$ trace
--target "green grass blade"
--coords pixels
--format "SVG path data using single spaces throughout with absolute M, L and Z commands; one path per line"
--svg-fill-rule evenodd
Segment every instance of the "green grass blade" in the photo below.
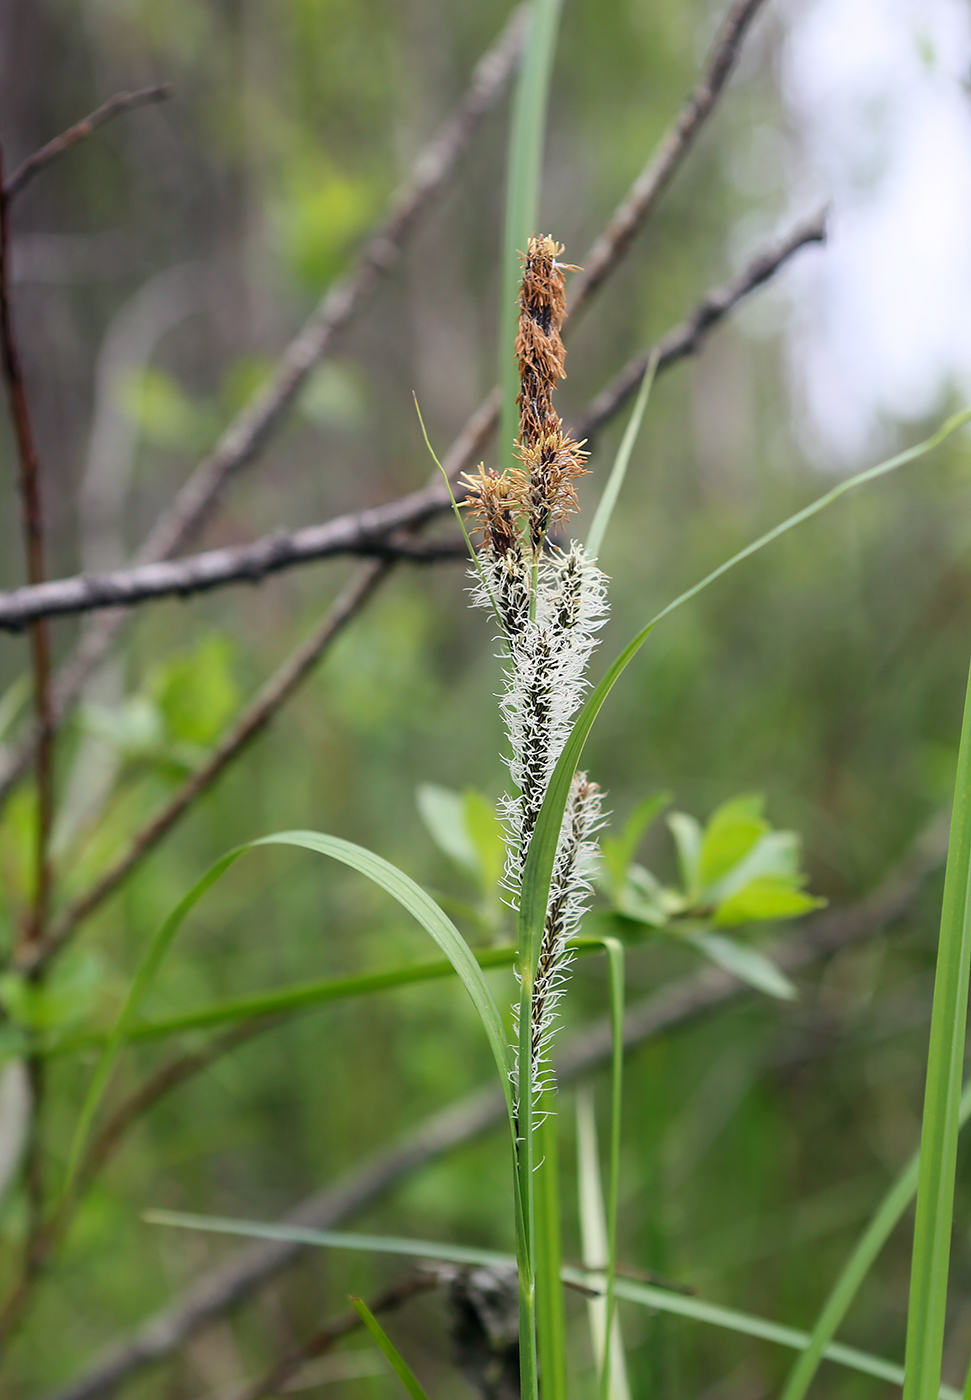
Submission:
M 607 482 L 593 518 L 587 542 L 588 553 L 594 558 L 599 555 L 604 535 L 608 526 L 625 479 L 630 460 L 640 429 L 657 370 L 659 352 L 655 349 L 652 353 L 647 367 L 629 420 L 620 444 Z
M 121 1036 L 124 1044 L 152 1041 L 183 1033 L 216 1028 L 245 1021 L 310 1011 L 331 1001 L 347 999 L 454 976 L 457 969 L 446 959 L 425 962 L 411 962 L 346 977 L 310 981 L 255 995 L 217 1001 L 165 1017 L 131 1021 Z M 38 1047 L 36 1052 L 49 1057 L 104 1047 L 109 1036 L 105 1034 L 86 1033 L 67 1036 Z M 474 958 L 484 971 L 514 966 L 518 951 L 512 944 L 473 950 Z M 576 957 L 585 957 L 603 951 L 600 939 L 584 937 L 571 941 L 569 945 Z
M 514 351 L 518 316 L 517 297 L 521 275 L 519 252 L 525 252 L 528 238 L 537 230 L 543 152 L 549 90 L 562 0 L 533 0 L 527 41 L 514 98 L 509 141 L 506 200 L 503 238 L 501 303 L 499 322 L 499 381 L 501 393 L 501 420 L 499 444 L 499 469 L 504 471 L 511 462 L 512 445 L 518 436 L 518 374 Z
M 251 843 L 253 847 L 272 845 L 298 846 L 330 857 L 358 871 L 387 892 L 425 928 L 451 963 L 474 1004 L 489 1040 L 510 1109 L 511 1097 L 509 1082 L 510 1061 L 507 1040 L 495 999 L 479 965 L 464 938 L 431 897 L 407 875 L 381 857 L 363 847 L 336 837 L 311 831 L 289 831 L 268 836 Z
M 540 1106 L 540 1122 L 536 1130 L 540 1161 L 534 1175 L 537 1333 L 543 1400 L 567 1400 L 566 1321 L 561 1274 L 563 1268 L 559 1186 L 558 1121 L 554 1108 L 555 1094 L 548 1089 Z
M 601 1184 L 596 1126 L 592 1091 L 585 1087 L 577 1092 L 577 1119 L 578 1193 L 583 1254 L 587 1265 L 586 1284 L 603 1291 L 588 1299 L 587 1310 L 594 1356 L 600 1373 L 600 1394 L 609 1396 L 611 1400 L 630 1400 L 622 1336 L 616 1317 L 609 1317 L 609 1295 L 611 1291 L 605 1266 L 610 1252 L 609 1226 Z
M 262 1222 L 161 1209 L 149 1209 L 141 1216 L 147 1223 L 228 1235 L 305 1244 L 309 1246 L 398 1255 L 406 1257 L 506 1269 L 515 1266 L 513 1255 L 454 1244 L 391 1236 L 315 1229 L 282 1223 Z
M 467 528 L 463 514 L 454 494 L 451 481 L 446 470 L 433 449 L 418 402 L 417 394 L 413 392 L 413 398 L 421 429 L 426 447 L 435 465 L 442 477 L 447 491 L 452 511 L 457 521 L 469 554 L 471 563 L 475 569 L 491 603 L 493 613 L 499 618 L 498 609 L 489 582 L 478 553 L 473 544 Z
M 803 1350 L 810 1341 L 808 1333 L 755 1316 L 649 1285 L 618 1279 L 616 1285 L 617 1296 L 632 1302 L 764 1340 L 795 1350 Z M 887 1381 L 898 1386 L 904 1383 L 904 1367 L 856 1348 L 834 1343 L 827 1347 L 825 1354 L 827 1359 L 859 1372 Z M 939 1392 L 941 1400 L 960 1400 L 960 1392 L 953 1387 L 942 1385 Z M 564 1271 L 564 1277 L 573 1277 L 572 1271 Z M 583 1275 L 576 1274 L 577 1282 Z
M 656 627 L 665 618 L 740 563 L 793 528 L 819 513 L 846 493 L 929 453 L 971 418 L 971 408 L 951 416 L 933 436 L 903 452 L 844 481 L 742 549 L 662 609 L 630 641 L 589 696 L 576 721 L 552 776 L 530 844 L 524 870 L 518 927 L 522 974 L 532 983 L 536 967 L 557 843 L 572 779 L 591 728 L 615 683 Z
M 780 1400 L 802 1400 L 812 1381 L 827 1347 L 835 1335 L 863 1281 L 890 1235 L 916 1194 L 920 1156 L 916 1152 L 888 1190 L 845 1265 L 827 1299 L 812 1332 L 809 1345 L 794 1365 Z M 971 1081 L 965 1087 L 961 1100 L 959 1120 L 962 1127 L 971 1115 Z
M 433 1241 L 320 1230 L 294 1225 L 255 1222 L 153 1209 L 144 1213 L 146 1222 L 248 1238 L 261 1238 L 315 1246 L 365 1251 L 496 1268 L 513 1268 L 517 1260 L 510 1254 Z M 799 1351 L 809 1346 L 809 1334 L 794 1328 L 656 1286 L 617 1279 L 615 1286 L 618 1296 L 633 1303 L 770 1342 Z M 839 1343 L 826 1348 L 826 1359 L 854 1370 L 900 1385 L 903 1381 L 904 1368 L 888 1360 Z M 590 1275 L 581 1269 L 563 1268 L 564 1281 L 587 1287 Z M 961 1400 L 960 1392 L 953 1387 L 941 1386 L 941 1400 Z
M 526 1306 L 532 1295 L 532 1275 L 528 1265 L 532 1257 L 533 1170 L 535 1163 L 533 1146 L 531 1038 L 529 1034 L 529 1004 L 535 980 L 557 844 L 572 781 L 590 731 L 613 686 L 655 628 L 666 617 L 747 558 L 854 489 L 927 454 L 971 418 L 971 408 L 950 417 L 935 434 L 915 446 L 844 481 L 748 545 L 675 598 L 642 628 L 614 661 L 581 710 L 552 775 L 531 840 L 524 869 L 517 930 L 520 951 L 519 970 L 521 981 L 519 1069 L 519 1190 L 524 1233 L 524 1253 L 520 1280 Z
M 402 964 L 381 970 L 340 978 L 316 980 L 257 995 L 224 1000 L 167 1017 L 136 1022 L 128 1027 L 123 1036 L 125 1043 L 151 1041 L 186 1032 L 214 1028 L 243 1021 L 296 1013 L 335 1001 L 454 976 L 456 968 L 446 959 Z M 513 966 L 517 950 L 509 946 L 476 950 L 474 955 L 481 969 L 490 969 Z M 103 1044 L 105 1036 L 84 1035 L 66 1038 L 47 1047 L 47 1055 L 58 1055 Z
M 445 954 L 473 1001 L 491 1045 L 512 1121 L 509 1050 L 499 1012 L 485 977 L 466 941 L 430 896 L 404 873 L 375 853 L 342 839 L 313 831 L 288 831 L 260 838 L 231 850 L 211 866 L 155 932 L 139 966 L 114 1027 L 107 1040 L 83 1102 L 69 1155 L 65 1192 L 70 1190 L 93 1117 L 108 1081 L 113 1063 L 134 1017 L 184 919 L 201 897 L 244 852 L 264 846 L 281 845 L 302 848 L 326 855 L 363 874 L 388 893 L 424 927 Z
M 922 1129 L 908 1317 L 904 1400 L 934 1400 L 940 1385 L 951 1235 L 971 950 L 971 680 L 970 676 L 962 729 L 948 853 L 932 1013 Z
M 616 938 L 605 938 L 603 942 L 608 961 L 612 1041 L 610 1142 L 606 1218 L 607 1229 L 606 1336 L 614 1336 L 617 1248 L 617 1218 L 618 1212 L 624 1046 L 623 1039 L 625 979 L 624 948 Z M 611 1385 L 611 1348 L 605 1348 L 601 1385 L 601 1400 L 609 1400 L 613 1393 Z
M 368 1331 L 413 1400 L 428 1400 L 427 1394 L 382 1327 L 360 1297 L 350 1296 L 350 1302 L 361 1318 Z

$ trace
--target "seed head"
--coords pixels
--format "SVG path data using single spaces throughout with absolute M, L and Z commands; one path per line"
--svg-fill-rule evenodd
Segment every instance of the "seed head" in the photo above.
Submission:
M 520 408 L 520 438 L 522 443 L 530 443 L 560 428 L 560 420 L 552 405 L 552 396 L 559 380 L 565 376 L 565 351 L 561 336 L 561 329 L 566 314 L 564 266 L 556 260 L 564 248 L 549 236 L 541 238 L 534 236 L 529 239 L 524 259 L 523 278 L 519 297 L 520 315 L 515 349 L 518 361 L 521 387 L 517 402 Z
M 556 430 L 533 441 L 521 440 L 515 453 L 524 466 L 512 474 L 524 477 L 524 483 L 531 544 L 535 550 L 539 549 L 549 528 L 567 519 L 579 507 L 573 482 L 587 471 L 583 464 L 586 456 L 579 443 L 565 435 L 558 417 Z

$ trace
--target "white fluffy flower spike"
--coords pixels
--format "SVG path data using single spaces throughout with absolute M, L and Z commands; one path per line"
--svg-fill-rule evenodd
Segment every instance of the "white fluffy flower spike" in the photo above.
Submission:
M 483 535 L 472 592 L 473 605 L 495 611 L 500 625 L 505 687 L 500 702 L 510 744 L 508 764 L 515 791 L 500 803 L 506 836 L 505 885 L 513 908 L 518 906 L 526 857 L 546 791 L 588 687 L 586 668 L 607 614 L 606 578 L 579 543 L 564 549 L 547 545 L 547 530 L 576 510 L 575 479 L 584 472 L 582 446 L 566 436 L 552 403 L 553 390 L 563 373 L 564 354 L 560 330 L 565 313 L 563 266 L 556 259 L 562 248 L 550 238 L 530 238 L 524 269 L 516 347 L 520 369 L 520 435 L 516 453 L 520 465 L 500 475 L 482 469 L 466 479 L 467 502 Z M 552 1082 L 548 1048 L 571 954 L 568 946 L 587 908 L 591 889 L 589 878 L 596 849 L 593 837 L 601 822 L 601 792 L 584 773 L 574 775 L 559 838 L 531 1002 L 532 1082 L 537 1099 Z

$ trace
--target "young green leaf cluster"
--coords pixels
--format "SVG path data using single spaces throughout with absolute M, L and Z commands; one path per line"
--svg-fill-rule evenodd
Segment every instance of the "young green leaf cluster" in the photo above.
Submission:
M 669 793 L 650 796 L 633 811 L 620 835 L 602 839 L 602 881 L 610 895 L 614 911 L 624 918 L 685 939 L 718 965 L 767 994 L 784 999 L 795 998 L 796 988 L 761 951 L 723 932 L 799 917 L 826 903 L 805 891 L 806 876 L 801 867 L 801 843 L 797 832 L 773 829 L 763 815 L 764 799 L 760 794 L 743 794 L 719 805 L 704 827 L 691 815 L 676 811 L 669 814 L 666 821 L 675 844 L 683 887 L 669 887 L 633 858 L 644 831 L 670 801 Z

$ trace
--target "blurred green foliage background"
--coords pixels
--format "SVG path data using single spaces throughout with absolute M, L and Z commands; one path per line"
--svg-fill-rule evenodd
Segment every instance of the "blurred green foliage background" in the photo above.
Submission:
M 170 79 L 174 100 L 120 120 L 38 178 L 16 209 L 17 311 L 43 466 L 53 577 L 85 565 L 84 465 L 97 413 L 114 413 L 131 430 L 112 528 L 121 554 L 132 548 L 350 256 L 505 19 L 507 5 L 398 0 L 9 0 L 0 10 L 0 124 L 9 166 L 116 90 Z M 587 756 L 618 820 L 656 789 L 701 819 L 738 792 L 764 792 L 771 822 L 801 831 L 812 893 L 849 905 L 877 884 L 950 797 L 971 614 L 967 443 L 957 438 L 931 460 L 849 499 L 739 569 L 662 627 L 612 699 Z M 868 1212 L 916 1143 L 939 886 L 930 881 L 911 917 L 803 978 L 795 1004 L 753 996 L 634 1053 L 625 1094 L 621 1259 L 697 1286 L 706 1296 L 805 1327 Z M 151 1204 L 267 1220 L 490 1074 L 486 1045 L 458 986 L 437 983 L 322 1009 L 264 1034 L 173 1094 L 139 1124 L 92 1192 L 7 1359 L 4 1395 L 46 1395 L 233 1245 L 143 1224 Z M 154 925 L 209 862 L 231 845 L 278 828 L 315 827 L 367 844 L 430 887 L 467 900 L 473 892 L 418 819 L 418 785 L 502 792 L 497 668 L 488 620 L 467 611 L 462 567 L 400 568 L 271 728 L 86 928 L 61 969 L 60 1027 L 104 1027 Z M 301 396 L 299 410 L 229 493 L 204 542 L 231 543 L 391 498 L 424 482 L 430 469 L 410 399 L 416 390 L 434 443 L 445 446 L 493 381 L 506 103 L 484 123 L 459 174 L 420 225 L 399 265 Z M 787 273 L 657 385 L 603 560 L 613 580 L 608 654 L 675 593 L 824 488 L 830 477 L 806 451 L 785 357 Z M 61 896 L 81 890 L 212 745 L 239 705 L 314 622 L 354 566 L 333 561 L 204 597 L 146 607 L 59 745 Z M 732 175 L 767 126 L 796 162 L 776 79 L 785 12 L 767 6 L 725 100 L 634 251 L 573 336 L 560 406 L 568 423 L 628 356 L 673 324 L 784 220 L 790 189 L 785 160 L 766 172 L 757 198 Z M 565 9 L 552 101 L 542 222 L 578 260 L 650 152 L 692 82 L 719 14 L 701 0 L 573 0 Z M 432 955 L 424 935 L 359 877 L 272 849 L 245 859 L 194 913 L 145 1010 L 159 1016 L 216 999 Z M 397 1270 L 395 1264 L 317 1252 L 127 1391 L 137 1397 L 215 1397 Z M 624 1312 L 635 1395 L 743 1400 L 772 1392 L 790 1362 L 778 1349 L 670 1318 Z M 512 1240 L 505 1144 L 499 1131 L 410 1178 L 359 1225 L 507 1248 Z M 150 278 L 191 268 L 193 290 L 105 400 L 98 355 Z M 844 1340 L 900 1357 L 910 1237 L 901 1229 L 851 1313 Z M 471 1395 L 449 1363 L 442 1301 L 430 1297 L 389 1325 L 436 1396 Z M 0 829 L 6 947 L 25 897 L 32 797 L 26 784 L 7 804 Z M 90 1059 L 51 1066 L 46 1129 L 53 1173 L 61 1167 Z M 22 582 L 14 457 L 7 427 L 0 442 L 0 583 Z M 699 965 L 697 953 L 664 941 L 630 955 L 631 998 Z M 971 1332 L 971 1255 L 959 1228 L 949 1379 L 959 1381 Z M 564 1020 L 575 1026 L 605 1010 L 605 969 L 593 958 L 578 965 Z M 25 1223 L 22 1187 L 10 1188 L 0 1210 L 0 1271 L 12 1280 Z M 153 1045 L 125 1053 L 113 1094 L 132 1088 L 169 1052 Z M 815 1393 L 850 1398 L 878 1393 L 880 1383 L 828 1367 Z M 571 1093 L 561 1111 L 567 1220 L 576 1256 Z M 646 865 L 671 881 L 675 854 L 660 822 L 640 850 Z M 320 1386 L 320 1395 L 391 1396 L 393 1381 L 369 1375 Z M 0 695 L 25 672 L 26 645 L 0 640 Z M 595 501 L 620 425 L 599 441 L 582 498 Z M 85 804 L 106 773 L 115 789 L 96 824 Z M 914 440 L 924 424 L 885 424 L 885 442 Z M 54 627 L 59 654 L 77 632 L 70 620 Z

